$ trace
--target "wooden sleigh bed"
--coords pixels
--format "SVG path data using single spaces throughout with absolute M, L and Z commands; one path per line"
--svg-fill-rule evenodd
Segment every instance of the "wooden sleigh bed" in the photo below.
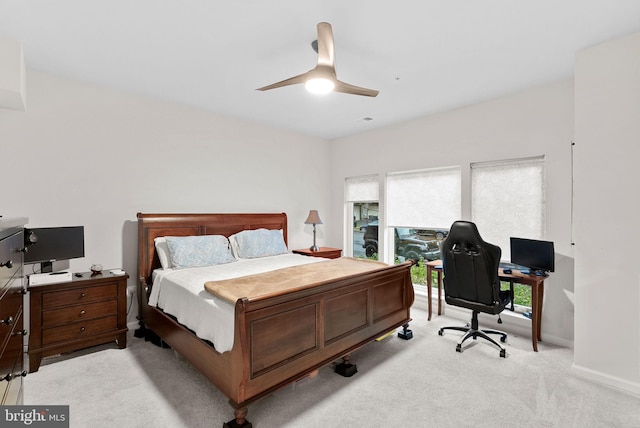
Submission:
M 232 350 L 219 353 L 210 342 L 201 339 L 162 310 L 148 304 L 154 270 L 161 267 L 154 243 L 154 238 L 166 236 L 232 235 L 241 231 L 263 228 L 282 231 L 285 242 L 287 241 L 287 218 L 285 213 L 229 214 L 148 214 L 138 213 L 138 276 L 139 315 L 141 328 L 151 330 L 196 367 L 227 397 L 234 410 L 234 419 L 224 424 L 225 427 L 251 427 L 245 417 L 249 404 L 341 358 L 347 363 L 350 353 L 377 338 L 404 325 L 404 333 L 409 335 L 410 308 L 414 301 L 409 262 L 393 266 L 383 265 L 370 272 L 348 276 L 283 293 L 276 292 L 258 297 L 247 296 L 236 300 L 234 307 L 235 313 Z

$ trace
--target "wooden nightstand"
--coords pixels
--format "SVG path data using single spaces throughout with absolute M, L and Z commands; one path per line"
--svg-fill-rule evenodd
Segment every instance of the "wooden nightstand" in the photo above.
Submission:
M 325 247 L 320 247 L 318 251 L 312 251 L 309 249 L 301 249 L 293 250 L 292 253 L 308 256 L 328 258 L 332 259 L 341 257 L 341 249 L 337 248 Z
M 41 285 L 29 286 L 30 298 L 30 331 L 28 352 L 29 358 L 29 371 L 34 372 L 38 370 L 43 357 L 69 352 L 100 344 L 117 341 L 119 348 L 126 348 L 127 274 L 115 275 L 106 270 L 99 274 L 84 272 L 81 277 L 74 276 L 72 281 Z

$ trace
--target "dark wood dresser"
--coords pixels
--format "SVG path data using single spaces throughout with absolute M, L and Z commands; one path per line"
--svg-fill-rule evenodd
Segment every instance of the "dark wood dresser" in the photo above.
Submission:
M 81 277 L 74 276 L 72 281 L 39 285 L 29 285 L 30 303 L 29 368 L 30 373 L 38 370 L 43 357 L 65 353 L 112 341 L 116 341 L 120 348 L 125 348 L 127 328 L 126 324 L 127 300 L 126 291 L 128 274 L 113 275 L 106 270 L 98 274 L 83 272 Z
M 24 337 L 27 332 L 23 329 L 24 324 L 23 299 L 26 292 L 23 269 L 24 229 L 27 219 L 22 217 L 14 219 L 0 219 L 0 399 L 0 405 L 10 405 L 23 404 L 23 378 L 27 373 L 24 369 Z

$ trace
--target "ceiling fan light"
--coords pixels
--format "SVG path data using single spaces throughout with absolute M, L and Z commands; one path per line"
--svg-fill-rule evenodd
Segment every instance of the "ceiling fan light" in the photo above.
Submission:
M 310 78 L 305 83 L 305 87 L 308 91 L 312 93 L 321 95 L 326 94 L 332 91 L 335 87 L 335 83 L 331 80 L 324 78 Z

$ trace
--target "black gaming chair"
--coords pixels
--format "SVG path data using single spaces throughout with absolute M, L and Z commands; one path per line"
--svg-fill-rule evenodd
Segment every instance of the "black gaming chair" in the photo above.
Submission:
M 500 297 L 500 283 L 498 275 L 498 270 L 501 253 L 500 247 L 486 242 L 482 239 L 474 223 L 466 221 L 455 221 L 452 226 L 448 236 L 442 245 L 441 251 L 443 263 L 445 300 L 447 304 L 472 309 L 472 317 L 471 324 L 464 327 L 441 327 L 438 334 L 442 336 L 445 329 L 458 330 L 466 333 L 457 343 L 456 352 L 462 352 L 462 344 L 471 336 L 474 340 L 478 337 L 486 339 L 500 348 L 500 357 L 506 357 L 506 348 L 492 338 L 487 334 L 496 334 L 501 336 L 500 340 L 504 343 L 507 337 L 506 333 L 494 330 L 478 330 L 478 316 L 480 312 L 496 315 L 501 313 L 504 309 Z

